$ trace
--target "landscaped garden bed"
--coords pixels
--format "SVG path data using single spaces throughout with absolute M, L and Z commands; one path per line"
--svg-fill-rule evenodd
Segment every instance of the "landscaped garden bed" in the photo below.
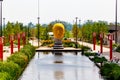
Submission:
M 24 70 L 29 62 L 31 60 L 35 53 L 35 48 L 29 44 L 25 45 L 19 52 L 16 52 L 10 56 L 7 60 L 8 61 L 0 61 L 0 80 L 17 80 Z
M 109 61 L 103 56 L 97 56 L 96 53 L 90 52 L 86 52 L 84 55 L 88 57 L 89 57 L 89 59 L 95 63 L 95 65 L 99 67 L 101 76 L 104 76 L 102 77 L 106 80 L 120 80 L 120 66 L 117 64 Z

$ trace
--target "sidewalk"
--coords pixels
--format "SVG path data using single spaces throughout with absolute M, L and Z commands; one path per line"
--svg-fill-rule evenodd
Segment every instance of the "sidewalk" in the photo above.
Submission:
M 86 46 L 90 47 L 93 51 L 93 52 L 97 52 L 100 51 L 100 46 L 98 45 L 96 45 L 96 49 L 94 51 L 93 48 L 93 44 L 88 43 L 79 41 L 77 42 L 82 45 L 82 43 L 85 47 Z M 110 55 L 109 52 L 110 54 L 110 49 L 105 47 L 103 47 L 103 51 L 102 55 L 106 57 L 106 59 L 110 60 L 109 55 Z M 120 53 L 118 52 L 113 51 L 112 54 L 113 52 L 113 57 L 119 58 L 120 60 Z
M 3 52 L 4 50 L 3 55 L 3 61 L 7 60 L 7 59 L 11 54 L 11 48 L 8 46 L 3 46 Z M 17 46 L 16 48 L 15 46 L 13 49 L 13 52 L 17 52 L 18 50 Z M 19 47 L 22 48 L 22 47 L 23 46 Z

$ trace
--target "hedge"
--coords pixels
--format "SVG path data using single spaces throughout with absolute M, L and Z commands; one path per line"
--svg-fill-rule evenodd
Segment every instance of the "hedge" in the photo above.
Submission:
M 0 72 L 0 80 L 12 80 L 12 78 L 9 73 L 5 72 Z
M 15 79 L 18 73 L 19 75 L 20 69 L 20 68 L 16 63 L 12 62 L 1 62 L 0 68 L 0 72 L 4 72 L 8 73 L 11 77 L 12 80 L 14 80 L 14 77 Z M 4 78 L 5 78 L 5 77 L 4 76 Z
M 105 63 L 107 64 L 103 64 L 105 65 L 101 67 L 100 72 L 101 75 L 105 77 L 103 78 L 106 78 L 108 80 L 120 80 L 120 66 L 118 64 L 112 63 Z
M 0 61 L 0 80 L 17 80 L 22 73 L 25 68 L 34 55 L 35 53 L 35 48 L 29 44 L 25 45 L 19 52 L 16 52 L 10 56 L 7 60 L 8 61 L 2 61 L 4 62 Z
M 28 63 L 28 59 L 26 55 L 21 52 L 17 52 L 17 53 L 14 54 L 16 55 L 13 55 L 7 59 L 8 63 L 10 61 L 12 61 L 17 64 L 22 68 L 24 68 L 24 66 Z

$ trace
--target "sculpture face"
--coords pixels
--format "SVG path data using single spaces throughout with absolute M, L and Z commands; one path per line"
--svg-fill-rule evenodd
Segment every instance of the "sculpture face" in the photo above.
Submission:
M 54 23 L 53 30 L 54 38 L 58 39 L 62 39 L 64 36 L 65 31 L 64 26 L 64 25 L 60 23 L 56 23 L 55 25 Z

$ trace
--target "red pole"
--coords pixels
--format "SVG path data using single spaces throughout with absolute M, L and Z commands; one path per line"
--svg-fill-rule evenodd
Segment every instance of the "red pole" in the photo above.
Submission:
M 13 35 L 11 35 L 10 38 L 11 50 L 11 54 L 13 54 Z
M 94 31 L 93 36 L 93 50 L 95 50 L 96 40 L 96 33 Z
M 3 48 L 2 37 L 0 37 L 0 60 L 4 61 L 3 60 Z
M 18 51 L 20 51 L 20 34 L 18 32 Z
M 110 44 L 110 61 L 112 58 L 112 35 L 109 36 Z
M 103 36 L 104 35 L 100 34 L 100 52 L 102 55 L 103 51 Z

